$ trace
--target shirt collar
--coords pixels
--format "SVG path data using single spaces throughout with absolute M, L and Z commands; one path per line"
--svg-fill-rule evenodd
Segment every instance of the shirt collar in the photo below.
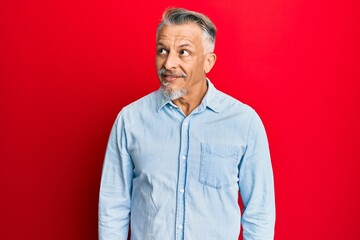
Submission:
M 206 107 L 217 113 L 220 111 L 219 104 L 217 100 L 217 96 L 219 91 L 217 90 L 208 78 L 205 80 L 207 81 L 208 89 L 200 105 L 204 108 Z M 166 104 L 174 105 L 171 101 L 163 96 L 162 91 L 161 89 L 158 89 L 156 93 L 157 95 L 156 105 L 157 111 L 158 113 Z

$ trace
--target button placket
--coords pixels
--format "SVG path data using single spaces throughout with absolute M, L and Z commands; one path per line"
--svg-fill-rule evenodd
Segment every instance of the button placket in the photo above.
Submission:
M 178 180 L 177 188 L 179 193 L 177 197 L 177 206 L 176 227 L 177 225 L 176 232 L 176 239 L 180 240 L 184 239 L 184 232 L 185 210 L 185 189 L 186 185 L 187 165 L 187 155 L 189 139 L 188 140 L 189 128 L 189 121 L 188 117 L 183 120 L 181 127 L 181 138 L 180 142 L 181 144 L 180 148 Z

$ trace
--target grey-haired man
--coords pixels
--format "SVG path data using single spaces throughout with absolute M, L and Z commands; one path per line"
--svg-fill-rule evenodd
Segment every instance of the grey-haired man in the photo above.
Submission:
M 165 11 L 157 31 L 156 50 L 156 62 L 160 83 L 160 89 L 123 108 L 116 119 L 110 135 L 104 163 L 101 184 L 99 206 L 99 239 L 104 240 L 116 239 L 123 240 L 128 238 L 129 224 L 131 229 L 131 239 L 136 240 L 156 239 L 223 240 L 237 239 L 242 225 L 245 240 L 272 240 L 274 233 L 275 211 L 273 176 L 266 134 L 260 118 L 252 108 L 217 90 L 206 76 L 215 64 L 216 58 L 214 51 L 216 32 L 215 26 L 206 15 L 182 9 L 173 8 Z M 244 207 L 242 215 L 238 205 L 238 194 L 240 192 Z

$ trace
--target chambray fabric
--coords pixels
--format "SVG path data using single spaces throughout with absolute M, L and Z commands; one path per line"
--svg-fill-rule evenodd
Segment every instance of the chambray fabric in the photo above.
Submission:
M 238 240 L 241 223 L 243 228 L 245 240 L 269 240 L 274 238 L 275 209 L 273 176 L 266 133 L 259 117 L 253 109 L 237 100 L 217 90 L 208 79 L 208 90 L 200 105 L 186 117 L 178 106 L 163 97 L 162 92 L 158 90 L 136 101 L 122 109 L 113 126 L 106 151 L 101 182 L 99 202 L 99 240 L 126 240 L 130 224 L 132 240 L 171 240 L 175 239 L 198 240 Z M 244 206 L 242 215 L 238 205 L 238 194 L 240 192 Z

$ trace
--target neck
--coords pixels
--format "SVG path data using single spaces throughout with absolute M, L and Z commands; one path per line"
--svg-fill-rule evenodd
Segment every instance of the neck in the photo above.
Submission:
M 184 96 L 178 99 L 173 100 L 173 103 L 179 107 L 180 107 L 184 114 L 187 116 L 196 108 L 199 106 L 206 93 L 208 88 L 206 78 L 205 80 L 198 84 L 198 86 L 192 86 L 191 91 L 187 91 L 189 92 Z

